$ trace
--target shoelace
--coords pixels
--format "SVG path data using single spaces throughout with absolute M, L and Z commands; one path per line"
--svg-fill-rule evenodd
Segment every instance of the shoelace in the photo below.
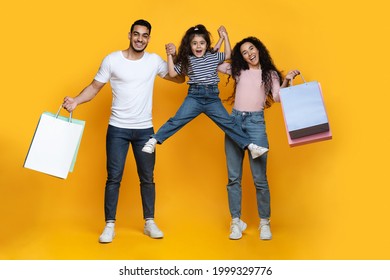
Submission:
M 260 224 L 259 229 L 261 229 L 265 226 L 269 227 L 269 223 L 265 223 L 267 224 Z
M 105 228 L 102 235 L 111 235 L 114 230 L 113 228 L 105 227 Z
M 237 223 L 232 223 L 231 226 L 231 230 L 232 234 L 234 232 L 241 232 L 241 228 L 239 224 Z

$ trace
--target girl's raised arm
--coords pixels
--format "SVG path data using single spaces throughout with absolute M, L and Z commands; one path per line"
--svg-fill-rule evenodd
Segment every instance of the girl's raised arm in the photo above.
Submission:
M 220 38 L 223 38 L 224 44 L 224 48 L 225 58 L 226 60 L 231 58 L 231 47 L 229 39 L 228 34 L 225 27 L 224 26 L 220 26 L 220 29 L 219 27 L 218 32 L 220 36 Z
M 176 48 L 174 44 L 173 43 L 169 43 L 165 45 L 166 49 L 167 56 L 168 72 L 169 76 L 172 77 L 172 78 L 177 76 L 179 74 L 175 71 L 174 67 L 174 63 L 173 58 L 176 54 Z

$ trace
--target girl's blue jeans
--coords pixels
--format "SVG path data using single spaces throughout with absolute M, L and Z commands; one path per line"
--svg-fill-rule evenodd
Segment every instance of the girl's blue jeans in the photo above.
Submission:
M 241 183 L 242 179 L 243 161 L 245 153 L 227 134 L 225 137 L 225 152 L 227 161 L 228 177 L 228 182 L 227 186 L 229 209 L 232 218 L 240 218 L 241 214 L 242 192 Z M 266 173 L 267 157 L 268 153 L 267 153 L 255 159 L 248 155 L 252 175 L 256 191 L 258 214 L 260 218 L 270 218 L 270 192 Z M 240 127 L 249 135 L 251 142 L 263 147 L 269 147 L 268 139 L 267 137 L 263 111 L 255 112 L 242 112 L 233 109 L 231 115 L 236 125 Z
M 124 170 L 126 159 L 130 144 L 131 145 L 137 168 L 138 175 L 140 182 L 140 188 L 144 219 L 149 218 L 154 218 L 155 194 L 154 172 L 155 160 L 155 153 L 149 154 L 141 151 L 145 143 L 154 132 L 153 128 L 143 129 L 128 129 L 120 128 L 109 125 L 106 136 L 107 172 L 108 174 L 105 189 L 105 221 L 116 220 L 116 213 L 120 186 Z
M 251 143 L 247 135 L 243 131 L 240 126 L 236 126 L 223 105 L 219 97 L 219 90 L 217 85 L 190 85 L 186 98 L 174 117 L 170 118 L 158 131 L 155 135 L 152 135 L 160 145 L 162 143 L 188 123 L 202 113 L 206 114 L 210 119 L 214 122 L 242 149 L 246 148 Z

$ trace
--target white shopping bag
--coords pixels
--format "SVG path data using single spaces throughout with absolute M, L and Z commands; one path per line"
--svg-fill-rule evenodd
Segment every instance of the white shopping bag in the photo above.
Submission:
M 310 82 L 306 82 L 301 74 L 301 77 L 305 83 L 298 85 L 279 89 L 282 108 L 287 134 L 289 145 L 294 146 L 311 143 L 319 141 L 328 140 L 332 138 L 332 134 L 330 128 L 328 119 L 322 95 L 322 91 L 319 82 L 315 81 Z
M 24 164 L 24 167 L 64 179 L 66 179 L 69 172 L 73 171 L 73 169 L 77 156 L 78 150 L 85 124 L 85 121 L 72 119 L 72 115 L 68 118 L 59 116 L 60 107 L 56 115 L 45 111 L 41 116 L 38 124 L 31 144 Z

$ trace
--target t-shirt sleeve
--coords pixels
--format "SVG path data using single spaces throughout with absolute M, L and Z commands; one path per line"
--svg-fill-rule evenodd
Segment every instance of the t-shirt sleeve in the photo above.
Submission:
M 111 77 L 111 73 L 110 69 L 111 67 L 110 60 L 109 56 L 106 56 L 103 60 L 96 75 L 95 76 L 94 80 L 104 83 L 110 82 L 109 81 Z
M 218 63 L 220 64 L 224 62 L 225 60 L 225 53 L 223 52 L 217 52 L 216 55 L 217 53 Z
M 158 65 L 158 72 L 157 74 L 162 78 L 164 78 L 168 73 L 168 69 L 167 62 L 163 60 L 160 56 L 157 55 Z
M 174 65 L 174 69 L 176 72 L 177 73 L 180 75 L 181 75 L 181 69 L 182 71 L 181 67 L 181 63 L 176 64 Z

